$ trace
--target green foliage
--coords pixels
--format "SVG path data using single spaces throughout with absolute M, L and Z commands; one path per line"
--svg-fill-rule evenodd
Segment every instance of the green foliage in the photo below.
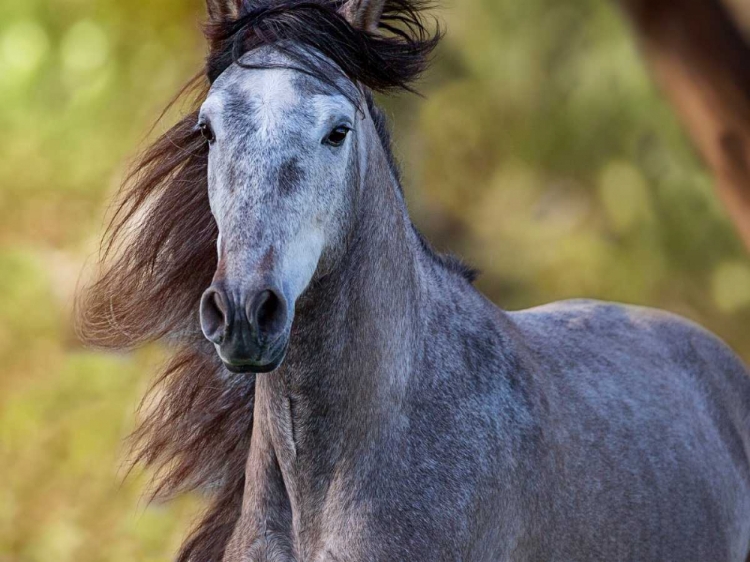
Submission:
M 202 5 L 178 0 L 167 0 L 154 4 L 132 1 L 99 4 L 88 0 L 0 1 L 0 119 L 4 134 L 0 136 L 0 308 L 0 477 L 0 561 L 74 560 L 83 562 L 128 560 L 169 561 L 201 503 L 198 498 L 185 498 L 173 504 L 146 508 L 143 496 L 147 480 L 137 472 L 123 482 L 128 450 L 123 440 L 134 426 L 134 411 L 161 356 L 153 350 L 129 356 L 110 356 L 80 349 L 70 325 L 72 297 L 83 262 L 95 249 L 106 204 L 122 175 L 128 158 L 142 141 L 158 112 L 200 64 L 203 49 L 198 26 Z
M 712 181 L 691 150 L 670 110 L 652 86 L 626 28 L 613 4 L 596 0 L 462 0 L 440 13 L 450 32 L 421 88 L 426 98 L 403 96 L 388 101 L 415 220 L 438 245 L 461 253 L 485 272 L 479 286 L 504 307 L 515 308 L 573 296 L 607 298 L 663 307 L 690 316 L 723 336 L 746 358 L 750 358 L 750 264 L 712 190 Z M 184 498 L 168 506 L 147 506 L 141 499 L 147 479 L 138 472 L 122 483 L 122 466 L 127 460 L 123 439 L 132 428 L 134 409 L 163 353 L 153 348 L 121 357 L 82 350 L 68 322 L 79 270 L 95 248 L 106 206 L 131 154 L 142 143 L 160 110 L 199 66 L 204 53 L 199 30 L 203 3 L 180 0 L 97 2 L 90 0 L 0 0 L 0 307 L 0 543 L 0 561 L 168 561 L 200 505 L 200 498 Z

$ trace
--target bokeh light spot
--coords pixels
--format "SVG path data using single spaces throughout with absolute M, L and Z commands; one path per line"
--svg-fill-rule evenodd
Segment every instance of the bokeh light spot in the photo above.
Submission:
M 713 296 L 718 308 L 725 313 L 734 312 L 742 308 L 750 307 L 750 266 L 743 262 L 732 261 L 721 263 L 714 272 L 712 280 L 713 284 Z
M 626 162 L 616 162 L 607 165 L 602 172 L 599 184 L 600 196 L 606 212 L 616 230 L 620 232 L 628 231 L 649 215 L 650 209 L 648 190 L 645 180 L 638 169 Z
M 31 20 L 13 23 L 0 35 L 0 58 L 6 71 L 23 76 L 32 74 L 42 63 L 49 49 L 49 39 L 43 27 L 36 22 Z
M 79 74 L 98 69 L 106 63 L 109 55 L 109 41 L 103 29 L 97 24 L 89 20 L 83 20 L 73 25 L 68 31 L 63 39 L 61 56 L 65 71 L 71 74 Z

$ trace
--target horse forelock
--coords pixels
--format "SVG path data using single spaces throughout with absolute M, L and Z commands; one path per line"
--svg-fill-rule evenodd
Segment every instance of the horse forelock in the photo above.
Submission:
M 306 69 L 334 86 L 334 75 L 342 72 L 353 82 L 360 83 L 375 91 L 388 91 L 396 89 L 410 89 L 410 85 L 426 68 L 430 61 L 430 56 L 442 36 L 438 25 L 434 32 L 429 31 L 421 13 L 428 5 L 421 0 L 386 0 L 380 24 L 380 33 L 373 33 L 353 27 L 341 13 L 343 2 L 339 0 L 283 1 L 245 1 L 238 19 L 209 20 L 203 29 L 211 47 L 206 66 L 206 76 L 212 82 L 244 54 L 264 45 L 274 45 L 281 48 L 290 44 L 307 47 L 324 57 L 311 66 L 309 57 L 301 57 L 292 49 L 284 52 Z

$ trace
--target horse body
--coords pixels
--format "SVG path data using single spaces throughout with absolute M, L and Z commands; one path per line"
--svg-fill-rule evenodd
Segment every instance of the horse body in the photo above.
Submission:
M 371 128 L 362 198 L 346 256 L 322 279 L 314 280 L 299 302 L 287 360 L 274 374 L 257 374 L 253 436 L 247 463 L 244 507 L 224 558 L 228 562 L 418 560 L 429 561 L 582 560 L 744 560 L 750 544 L 750 426 L 750 378 L 741 362 L 711 335 L 677 317 L 645 309 L 593 302 L 560 303 L 523 312 L 505 313 L 486 300 L 459 269 L 447 267 L 426 251 L 410 224 L 401 193 Z
M 210 83 L 199 108 L 169 132 L 144 159 L 145 174 L 125 196 L 108 245 L 123 252 L 95 285 L 84 310 L 84 335 L 93 343 L 120 348 L 167 336 L 184 346 L 164 378 L 167 387 L 145 426 L 142 459 L 166 471 L 166 491 L 205 487 L 218 498 L 179 556 L 180 562 L 384 562 L 689 561 L 744 562 L 750 551 L 750 375 L 739 359 L 715 337 L 679 317 L 645 309 L 577 300 L 510 314 L 495 307 L 472 286 L 472 274 L 458 262 L 432 252 L 410 221 L 382 116 L 373 101 L 370 90 L 403 87 L 418 74 L 437 39 L 428 39 L 411 0 L 321 0 L 260 5 L 238 0 L 209 0 L 211 50 L 207 71 Z
M 654 311 L 596 303 L 568 303 L 507 315 L 491 306 L 459 276 L 437 271 L 422 257 L 424 269 L 435 275 L 413 309 L 395 307 L 391 326 L 400 326 L 403 348 L 395 349 L 386 333 L 380 339 L 347 315 L 336 319 L 335 303 L 300 319 L 299 342 L 278 374 L 257 376 L 254 435 L 247 467 L 246 505 L 227 555 L 227 561 L 422 560 L 468 561 L 535 560 L 744 560 L 750 539 L 750 493 L 747 416 L 750 387 L 744 367 L 718 340 L 682 320 Z M 365 271 L 361 283 L 371 287 L 373 271 Z M 356 319 L 371 308 L 349 310 Z M 390 279 L 393 270 L 385 266 L 383 276 Z M 343 296 L 331 291 L 332 304 Z
M 750 542 L 750 466 L 748 462 L 750 381 L 743 365 L 715 338 L 678 318 L 648 310 L 597 303 L 566 303 L 506 315 L 485 300 L 457 273 L 444 271 L 419 253 L 416 239 L 409 242 L 416 255 L 403 255 L 397 265 L 385 259 L 362 270 L 358 261 L 308 294 L 287 361 L 276 374 L 257 376 L 254 429 L 247 469 L 245 508 L 225 557 L 226 561 L 360 561 L 379 560 L 470 561 L 535 560 L 744 561 Z M 404 242 L 386 228 L 380 240 L 385 246 Z M 374 255 L 394 255 L 383 248 L 371 248 Z M 361 240 L 377 241 L 371 229 Z M 386 295 L 404 297 L 394 303 Z M 343 312 L 340 303 L 352 299 Z

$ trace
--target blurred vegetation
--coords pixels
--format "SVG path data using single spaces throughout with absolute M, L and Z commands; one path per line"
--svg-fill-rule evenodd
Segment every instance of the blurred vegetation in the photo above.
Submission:
M 414 219 L 438 246 L 464 256 L 484 272 L 479 284 L 501 307 L 518 308 L 567 297 L 585 296 L 658 306 L 684 314 L 714 330 L 750 360 L 750 263 L 712 191 L 712 182 L 645 73 L 627 29 L 613 3 L 596 0 L 463 0 L 444 6 L 439 15 L 449 30 L 433 69 L 420 86 L 425 97 L 402 96 L 384 101 L 392 119 Z M 129 157 L 144 143 L 159 111 L 200 66 L 204 51 L 198 26 L 204 11 L 201 0 L 95 2 L 91 0 L 0 0 L 0 339 L 0 561 L 168 561 L 200 505 L 200 497 L 183 498 L 173 504 L 147 507 L 141 496 L 148 477 L 137 472 L 123 482 L 122 466 L 127 460 L 123 439 L 133 426 L 135 408 L 164 352 L 153 347 L 131 355 L 105 355 L 80 348 L 70 325 L 71 301 L 82 265 L 95 251 L 107 202 L 122 177 Z

